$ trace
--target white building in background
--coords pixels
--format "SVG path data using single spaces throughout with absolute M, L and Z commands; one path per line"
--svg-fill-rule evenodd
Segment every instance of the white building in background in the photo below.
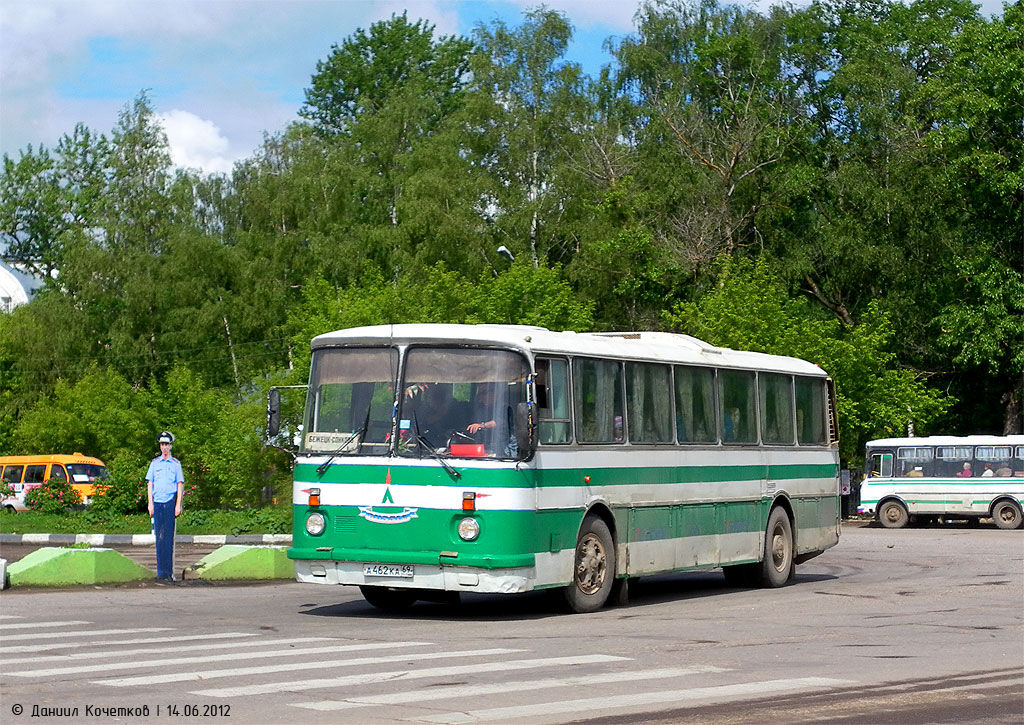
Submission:
M 28 302 L 32 292 L 36 286 L 32 277 L 13 269 L 4 263 L 0 261 L 0 313 L 8 313 L 17 306 Z

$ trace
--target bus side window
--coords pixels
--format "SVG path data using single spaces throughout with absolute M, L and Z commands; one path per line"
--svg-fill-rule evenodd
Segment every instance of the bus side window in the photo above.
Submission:
M 913 447 L 902 447 L 897 450 L 897 476 L 914 478 L 919 477 L 929 477 L 933 475 L 932 467 L 933 455 L 933 449 L 929 447 L 917 446 Z
M 24 484 L 42 484 L 44 481 L 44 476 L 46 468 L 45 464 L 41 465 L 31 465 L 27 466 L 24 477 Z
M 761 438 L 764 443 L 793 445 L 795 441 L 794 404 L 792 378 L 788 375 L 761 373 L 759 377 L 759 394 Z
M 22 478 L 22 474 L 24 466 L 20 465 L 9 465 L 3 468 L 2 480 L 16 486 L 15 490 L 19 492 Z
M 892 466 L 893 458 L 890 452 L 885 454 L 876 454 L 872 455 L 871 473 L 871 477 L 880 477 L 887 478 L 892 476 Z
M 623 418 L 622 367 L 618 362 L 584 358 L 574 358 L 573 363 L 574 407 L 577 437 L 580 442 L 607 443 L 621 443 L 624 437 Z
M 825 418 L 825 385 L 823 381 L 804 377 L 797 377 L 795 383 L 798 444 L 803 445 L 825 445 L 827 441 Z
M 755 413 L 755 375 L 746 371 L 728 370 L 721 370 L 718 377 L 720 390 L 719 401 L 720 407 L 721 437 L 724 443 L 757 443 L 758 434 Z
M 706 368 L 675 366 L 676 433 L 679 443 L 704 442 L 717 442 L 717 429 L 715 415 L 715 383 L 714 370 Z
M 673 443 L 673 436 L 671 418 L 671 370 L 669 366 L 647 363 L 626 363 L 627 396 L 626 400 L 629 440 L 638 443 Z
M 562 444 L 570 442 L 570 430 L 568 368 L 567 361 L 560 359 L 538 359 L 536 364 L 537 368 L 537 393 L 538 401 L 539 441 L 543 444 Z
M 68 479 L 67 474 L 62 464 L 51 464 L 49 479 L 53 481 L 61 481 L 66 482 Z

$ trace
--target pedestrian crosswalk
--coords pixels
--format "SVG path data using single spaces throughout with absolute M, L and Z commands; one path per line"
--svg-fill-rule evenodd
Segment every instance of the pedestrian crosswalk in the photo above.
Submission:
M 580 716 L 612 715 L 833 688 L 850 682 L 824 677 L 764 678 L 762 673 L 752 676 L 736 668 L 689 662 L 674 666 L 646 666 L 628 653 L 566 652 L 545 656 L 526 647 L 460 647 L 433 641 L 360 641 L 334 636 L 286 636 L 270 631 L 229 631 L 198 633 L 174 626 L 90 630 L 88 621 L 34 622 L 29 618 L 4 616 L 0 621 L 0 663 L 8 686 L 18 686 L 20 693 L 59 687 L 63 701 L 75 702 L 76 687 L 86 700 L 100 691 L 116 701 L 119 693 L 160 692 L 164 702 L 176 697 L 204 703 L 226 703 L 253 722 L 289 722 L 321 713 L 324 722 L 398 722 L 451 724 L 477 722 L 568 722 Z M 59 642 L 43 641 L 52 633 L 68 639 Z

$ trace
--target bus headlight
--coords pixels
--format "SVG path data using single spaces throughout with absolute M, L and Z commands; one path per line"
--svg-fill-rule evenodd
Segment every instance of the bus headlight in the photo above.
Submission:
M 325 528 L 325 518 L 323 514 L 318 512 L 313 512 L 308 515 L 305 526 L 307 531 L 310 535 L 317 536 L 323 532 Z
M 461 539 L 465 541 L 475 541 L 479 535 L 480 529 L 478 521 L 474 518 L 470 517 L 466 517 L 461 519 L 458 525 L 458 533 Z

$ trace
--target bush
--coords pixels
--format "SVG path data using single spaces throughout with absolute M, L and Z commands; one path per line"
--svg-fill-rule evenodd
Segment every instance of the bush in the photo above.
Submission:
M 135 453 L 120 453 L 112 460 L 108 466 L 109 477 L 106 481 L 97 483 L 95 493 L 91 500 L 91 507 L 95 512 L 108 515 L 115 514 L 126 514 L 146 511 L 148 502 L 146 485 L 144 479 L 147 465 L 145 459 Z
M 55 514 L 61 514 L 67 512 L 70 508 L 81 504 L 81 495 L 66 481 L 51 479 L 38 486 L 27 491 L 25 498 L 26 505 L 30 510 L 42 513 Z

